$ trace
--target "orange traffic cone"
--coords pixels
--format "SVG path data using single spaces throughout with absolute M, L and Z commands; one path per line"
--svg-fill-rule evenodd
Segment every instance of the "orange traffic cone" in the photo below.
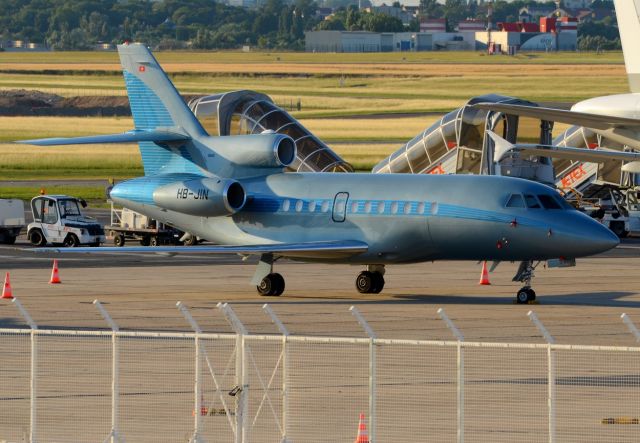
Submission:
M 52 272 L 50 282 L 48 283 L 53 284 L 58 284 L 62 283 L 60 278 L 59 276 L 59 272 L 57 259 L 54 259 L 53 264 Z
M 359 417 L 359 421 L 358 432 L 356 439 L 354 443 L 369 443 L 368 433 L 367 430 L 365 422 L 365 416 L 362 412 Z
M 10 277 L 9 272 L 7 272 L 5 278 L 5 280 L 1 298 L 4 299 L 11 299 L 13 298 L 12 291 L 10 283 Z
M 478 285 L 491 285 L 489 278 L 487 267 L 487 263 L 485 260 L 483 263 L 480 281 L 479 281 Z

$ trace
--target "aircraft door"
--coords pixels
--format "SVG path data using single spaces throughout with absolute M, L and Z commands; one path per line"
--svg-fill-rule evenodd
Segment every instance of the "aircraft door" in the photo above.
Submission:
M 332 216 L 333 222 L 344 222 L 346 218 L 347 205 L 349 194 L 345 192 L 341 192 L 335 195 Z

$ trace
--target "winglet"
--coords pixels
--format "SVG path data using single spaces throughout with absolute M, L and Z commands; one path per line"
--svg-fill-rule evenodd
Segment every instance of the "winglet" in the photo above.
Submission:
M 501 161 L 505 156 L 508 152 L 513 150 L 517 147 L 492 131 L 488 130 L 486 132 L 494 142 L 494 162 L 497 163 Z

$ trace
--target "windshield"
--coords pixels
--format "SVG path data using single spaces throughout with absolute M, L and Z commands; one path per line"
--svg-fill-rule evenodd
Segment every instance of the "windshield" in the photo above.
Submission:
M 61 218 L 72 216 L 81 216 L 81 214 L 77 201 L 73 200 L 59 200 L 58 202 L 60 214 Z

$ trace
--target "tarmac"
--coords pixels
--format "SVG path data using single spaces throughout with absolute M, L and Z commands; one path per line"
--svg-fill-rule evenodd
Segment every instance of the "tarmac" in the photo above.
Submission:
M 351 305 L 357 305 L 379 337 L 410 339 L 453 339 L 452 335 L 436 312 L 442 307 L 468 341 L 517 342 L 544 343 L 544 339 L 526 315 L 529 310 L 534 311 L 559 343 L 599 345 L 633 346 L 636 342 L 619 317 L 624 311 L 640 325 L 640 240 L 631 238 L 612 251 L 595 257 L 579 259 L 575 268 L 547 269 L 542 264 L 537 268 L 533 286 L 539 296 L 535 305 L 515 305 L 513 296 L 522 284 L 510 281 L 518 265 L 514 263 L 502 263 L 490 275 L 491 286 L 478 286 L 482 265 L 472 262 L 443 262 L 387 266 L 385 291 L 377 295 L 361 295 L 355 290 L 354 281 L 361 267 L 301 263 L 283 260 L 277 263 L 276 270 L 286 278 L 286 291 L 281 297 L 260 297 L 250 283 L 255 267 L 255 258 L 243 262 L 240 257 L 187 254 L 174 256 L 137 254 L 103 255 L 78 254 L 59 256 L 36 253 L 21 239 L 14 247 L 0 246 L 0 271 L 10 271 L 14 297 L 18 297 L 40 328 L 107 328 L 92 302 L 98 298 L 123 330 L 189 331 L 189 326 L 176 308 L 176 301 L 183 301 L 206 332 L 231 332 L 229 325 L 216 307 L 219 302 L 228 302 L 236 311 L 250 333 L 277 333 L 276 328 L 261 307 L 268 302 L 293 334 L 328 336 L 364 336 L 364 332 L 348 310 Z M 14 305 L 0 299 L 0 328 L 26 326 Z M 49 285 L 53 257 L 59 259 L 62 285 Z

